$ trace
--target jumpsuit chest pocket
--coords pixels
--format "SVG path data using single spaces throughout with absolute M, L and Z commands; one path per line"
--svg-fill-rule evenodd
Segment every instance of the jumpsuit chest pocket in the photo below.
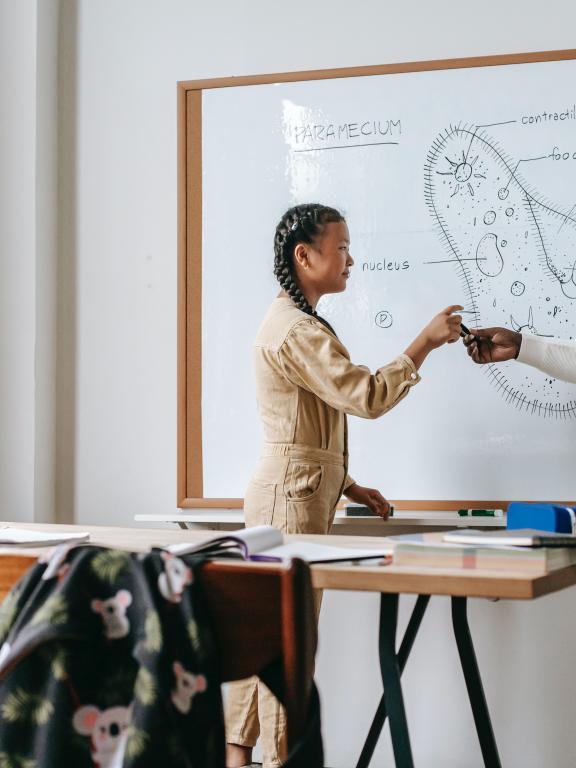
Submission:
M 291 460 L 288 466 L 285 481 L 285 494 L 288 499 L 292 501 L 308 501 L 319 493 L 321 487 L 324 474 L 324 469 L 321 464 L 299 460 Z

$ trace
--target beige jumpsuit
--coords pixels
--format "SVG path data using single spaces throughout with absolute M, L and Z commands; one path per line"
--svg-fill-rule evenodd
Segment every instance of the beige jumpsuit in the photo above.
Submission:
M 277 298 L 273 302 L 259 330 L 254 347 L 257 397 L 264 433 L 263 451 L 245 494 L 244 510 L 246 526 L 270 524 L 288 533 L 327 534 L 331 528 L 337 503 L 345 489 L 354 483 L 347 473 L 348 462 L 346 413 L 370 419 L 379 417 L 398 403 L 420 378 L 411 359 L 402 354 L 372 375 L 367 367 L 352 364 L 346 348 L 321 322 L 298 309 L 289 298 Z M 277 768 L 286 758 L 284 713 L 277 701 L 256 677 L 230 685 L 226 711 L 226 739 L 230 743 L 253 747 L 261 731 L 264 768 Z

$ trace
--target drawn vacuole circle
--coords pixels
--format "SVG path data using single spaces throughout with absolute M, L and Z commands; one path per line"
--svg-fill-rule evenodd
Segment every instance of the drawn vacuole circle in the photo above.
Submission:
M 485 224 L 489 225 L 493 223 L 495 223 L 494 222 L 496 218 L 496 213 L 492 210 L 488 210 L 485 214 L 483 218 Z
M 520 281 L 514 281 L 512 284 L 511 289 L 511 293 L 516 296 L 519 296 L 523 294 L 525 290 L 525 284 Z

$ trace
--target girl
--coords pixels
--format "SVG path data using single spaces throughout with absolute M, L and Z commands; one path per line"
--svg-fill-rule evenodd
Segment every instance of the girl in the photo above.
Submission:
M 349 249 L 350 238 L 346 221 L 337 210 L 318 204 L 305 204 L 288 209 L 277 226 L 274 241 L 274 272 L 282 289 L 269 310 L 259 330 L 254 349 L 258 404 L 263 424 L 265 440 L 262 455 L 246 492 L 244 505 L 246 526 L 270 524 L 288 533 L 328 534 L 332 524 L 336 505 L 342 493 L 386 519 L 391 507 L 378 490 L 359 486 L 347 473 L 348 458 L 346 414 L 375 419 L 396 405 L 420 379 L 417 372 L 430 350 L 459 339 L 461 317 L 452 312 L 463 308 L 455 304 L 438 313 L 403 353 L 373 374 L 365 367 L 354 365 L 331 325 L 315 311 L 322 295 L 345 291 L 353 262 Z M 250 764 L 252 749 L 261 731 L 264 768 L 277 768 L 286 757 L 284 714 L 278 702 L 256 677 L 230 685 L 227 707 L 227 766 L 237 768 Z

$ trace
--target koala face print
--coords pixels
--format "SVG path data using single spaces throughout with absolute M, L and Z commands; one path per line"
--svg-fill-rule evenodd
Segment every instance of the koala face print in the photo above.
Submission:
M 130 592 L 126 590 L 119 590 L 114 597 L 104 600 L 92 600 L 91 605 L 91 609 L 95 612 L 101 614 L 104 625 L 104 630 L 107 638 L 112 639 L 118 639 L 124 637 L 129 634 L 130 626 L 129 621 L 126 615 L 126 609 L 132 602 L 132 596 Z
M 92 744 L 92 759 L 99 768 L 122 768 L 124 753 L 128 736 L 128 730 L 131 720 L 131 708 L 119 706 L 100 711 L 96 706 L 87 705 L 82 707 L 74 713 L 73 726 L 76 732 L 84 736 L 90 736 Z
M 188 714 L 191 708 L 191 703 L 195 694 L 205 691 L 207 687 L 206 678 L 202 675 L 195 675 L 187 671 L 180 662 L 176 661 L 173 665 L 173 670 L 176 681 L 176 685 L 171 694 L 172 701 L 177 710 L 183 714 Z
M 159 575 L 158 582 L 158 587 L 162 595 L 170 602 L 177 603 L 181 601 L 181 596 L 186 586 L 192 582 L 193 578 L 191 569 L 187 567 L 183 560 L 167 552 L 162 552 L 161 555 L 164 562 L 165 571 Z

